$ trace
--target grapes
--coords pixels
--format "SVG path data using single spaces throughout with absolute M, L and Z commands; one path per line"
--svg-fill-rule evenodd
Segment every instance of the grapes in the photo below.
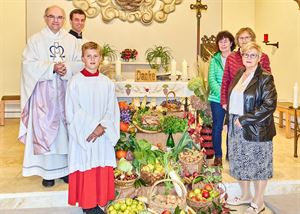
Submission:
M 120 120 L 124 122 L 129 123 L 132 121 L 132 114 L 131 110 L 127 109 L 123 109 L 125 110 L 121 110 L 120 113 Z

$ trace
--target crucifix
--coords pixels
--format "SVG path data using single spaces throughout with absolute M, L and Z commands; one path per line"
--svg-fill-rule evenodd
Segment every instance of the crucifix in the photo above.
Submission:
M 200 2 L 203 0 L 196 0 L 196 3 L 195 4 L 191 4 L 190 7 L 192 10 L 196 10 L 197 14 L 196 12 L 197 22 L 197 58 L 200 54 L 200 20 L 202 15 L 201 12 L 203 10 L 207 10 L 207 5 L 204 5 Z

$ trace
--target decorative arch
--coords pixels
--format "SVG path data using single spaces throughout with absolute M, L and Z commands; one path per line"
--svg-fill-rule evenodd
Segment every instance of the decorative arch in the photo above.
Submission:
M 73 0 L 73 5 L 77 8 L 79 8 L 86 12 L 88 18 L 94 18 L 101 14 L 103 22 L 110 23 L 113 19 L 117 18 L 123 21 L 132 23 L 136 21 L 140 21 L 143 25 L 150 25 L 154 21 L 162 23 L 166 21 L 169 14 L 175 11 L 176 5 L 180 4 L 184 0 Z

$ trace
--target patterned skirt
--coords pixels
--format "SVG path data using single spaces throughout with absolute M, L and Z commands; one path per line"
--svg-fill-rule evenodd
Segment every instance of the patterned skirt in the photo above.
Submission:
M 249 141 L 245 140 L 243 136 L 243 132 L 242 128 L 239 128 L 234 125 L 234 121 L 240 116 L 237 115 L 229 115 L 228 140 L 228 146 L 230 175 L 238 180 L 265 180 L 273 177 L 273 145 L 272 141 L 261 142 L 257 142 Z

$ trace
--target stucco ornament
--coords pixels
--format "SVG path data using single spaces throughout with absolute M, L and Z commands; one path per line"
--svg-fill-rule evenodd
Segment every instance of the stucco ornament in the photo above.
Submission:
M 133 22 L 138 21 L 145 25 L 150 25 L 153 21 L 160 22 L 165 22 L 169 14 L 175 11 L 176 5 L 180 4 L 184 0 L 72 0 L 73 4 L 76 8 L 80 8 L 86 12 L 87 17 L 94 18 L 101 14 L 103 21 L 108 23 L 112 21 L 113 19 L 118 18 L 123 21 Z

